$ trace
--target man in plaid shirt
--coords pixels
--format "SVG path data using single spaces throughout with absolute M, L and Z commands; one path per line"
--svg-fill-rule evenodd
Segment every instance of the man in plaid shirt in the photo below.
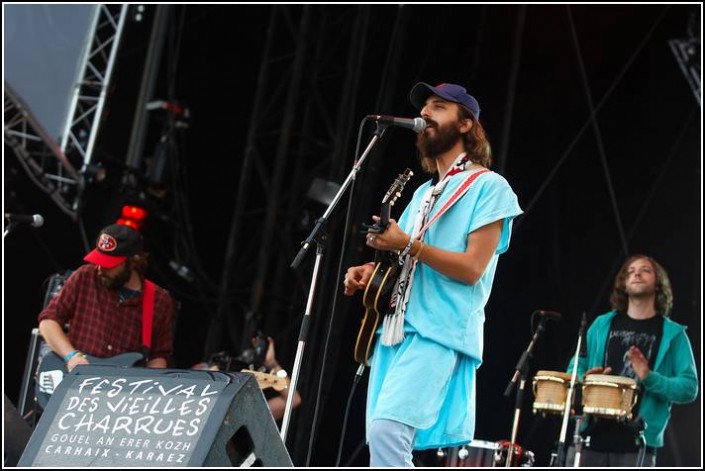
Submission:
M 173 351 L 172 326 L 174 311 L 174 301 L 167 291 L 155 285 L 151 342 L 151 348 L 147 351 L 144 347 L 142 338 L 144 275 L 147 265 L 141 235 L 128 226 L 113 224 L 101 230 L 96 246 L 83 260 L 90 263 L 80 267 L 69 277 L 61 290 L 38 316 L 40 332 L 51 349 L 63 359 L 69 372 L 77 365 L 90 363 L 85 354 L 105 358 L 128 352 L 146 353 L 146 367 L 166 368 Z M 68 325 L 68 333 L 64 332 L 64 325 Z

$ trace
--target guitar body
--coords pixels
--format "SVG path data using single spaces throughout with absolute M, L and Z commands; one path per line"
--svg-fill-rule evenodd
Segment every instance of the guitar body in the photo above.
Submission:
M 355 361 L 368 365 L 368 360 L 374 341 L 374 335 L 379 323 L 380 316 L 384 314 L 389 305 L 392 290 L 397 278 L 399 267 L 397 263 L 378 262 L 363 296 L 363 304 L 366 309 L 365 314 L 362 320 L 355 347 L 354 356 Z
M 44 409 L 55 389 L 63 379 L 68 372 L 63 359 L 53 352 L 48 352 L 42 359 L 38 368 L 35 389 L 37 403 Z M 85 355 L 92 365 L 117 366 L 122 366 L 126 367 L 133 366 L 144 358 L 141 353 L 133 352 L 129 352 L 106 358 L 101 358 Z
M 366 310 L 359 330 L 354 352 L 354 358 L 356 362 L 369 366 L 369 358 L 374 342 L 374 336 L 378 326 L 381 315 L 385 314 L 389 306 L 390 298 L 399 272 L 398 255 L 394 252 L 388 252 L 376 251 L 375 257 L 376 266 L 363 295 L 363 305 Z M 375 230 L 381 233 L 385 230 L 389 220 L 391 206 L 400 195 L 403 188 L 413 174 L 410 169 L 406 169 L 396 180 L 385 196 L 380 213 L 380 220 Z

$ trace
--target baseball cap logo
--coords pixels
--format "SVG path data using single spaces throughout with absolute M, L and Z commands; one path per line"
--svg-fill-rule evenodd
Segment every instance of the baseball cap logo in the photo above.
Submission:
M 117 247 L 117 243 L 114 237 L 104 233 L 100 235 L 97 245 L 98 249 L 104 252 L 110 252 L 114 251 Z

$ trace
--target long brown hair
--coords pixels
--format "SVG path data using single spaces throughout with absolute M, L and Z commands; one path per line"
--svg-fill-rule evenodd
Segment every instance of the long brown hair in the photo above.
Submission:
M 144 253 L 135 254 L 129 257 L 129 259 L 132 268 L 136 270 L 140 275 L 142 277 L 144 277 L 149 265 L 147 260 L 148 254 L 143 252 Z
M 457 109 L 458 111 L 458 120 L 462 121 L 469 118 L 473 123 L 469 131 L 463 135 L 464 141 L 464 149 L 472 162 L 487 168 L 491 165 L 492 157 L 491 147 L 485 131 L 481 124 L 468 109 L 458 103 Z M 421 156 L 420 162 L 423 170 L 428 173 L 432 174 L 437 172 L 436 159 Z
M 628 268 L 636 260 L 643 259 L 647 260 L 653 267 L 656 277 L 656 286 L 655 309 L 657 313 L 665 317 L 669 316 L 671 312 L 673 303 L 673 297 L 671 285 L 667 272 L 661 265 L 652 258 L 641 254 L 637 254 L 632 256 L 624 263 L 616 276 L 613 289 L 610 300 L 613 309 L 621 313 L 626 313 L 628 306 L 628 296 L 626 292 L 626 281 L 628 274 Z

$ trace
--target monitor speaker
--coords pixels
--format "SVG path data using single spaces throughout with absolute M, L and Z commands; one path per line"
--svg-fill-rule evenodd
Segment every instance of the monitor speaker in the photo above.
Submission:
M 4 466 L 8 466 L 12 467 L 16 466 L 21 455 L 31 436 L 31 428 L 24 420 L 6 394 L 4 394 L 4 411 L 3 415 L 4 421 L 3 437 L 4 459 Z
M 81 467 L 189 466 L 247 466 L 284 467 L 293 465 L 256 379 L 248 373 L 225 373 L 204 371 L 80 365 L 67 375 L 55 390 L 19 462 L 18 466 Z

